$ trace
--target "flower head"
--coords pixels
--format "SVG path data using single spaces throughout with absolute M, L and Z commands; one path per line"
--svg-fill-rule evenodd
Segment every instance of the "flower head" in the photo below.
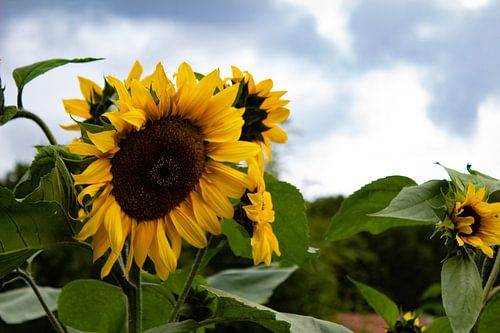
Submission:
M 228 197 L 239 199 L 249 185 L 248 175 L 234 169 L 225 163 L 238 163 L 257 154 L 260 149 L 255 143 L 238 141 L 243 124 L 242 111 L 231 107 L 238 91 L 238 85 L 228 88 L 214 95 L 216 88 L 220 81 L 219 72 L 215 71 L 198 81 L 189 65 L 181 64 L 176 75 L 175 86 L 167 77 L 161 64 L 157 65 L 155 72 L 141 80 L 142 68 L 137 62 L 128 78 L 123 82 L 113 77 L 106 78 L 117 92 L 116 109 L 102 115 L 108 122 L 103 131 L 92 133 L 87 131 L 85 136 L 74 141 L 68 147 L 72 153 L 97 157 L 80 175 L 73 175 L 76 185 L 87 185 L 78 196 L 79 201 L 86 209 L 84 214 L 86 221 L 76 239 L 83 240 L 93 236 L 94 259 L 100 258 L 110 247 L 111 252 L 101 272 L 101 276 L 106 276 L 119 255 L 126 241 L 131 241 L 127 265 L 129 269 L 133 259 L 138 267 L 142 267 L 147 256 L 153 261 L 157 275 L 164 280 L 175 269 L 182 239 L 198 249 L 207 246 L 206 233 L 219 234 L 221 230 L 221 218 L 232 218 L 234 210 Z
M 280 98 L 287 92 L 283 91 L 271 91 L 273 86 L 273 81 L 269 79 L 264 80 L 256 84 L 252 75 L 247 72 L 243 72 L 236 67 L 232 66 L 232 76 L 231 81 L 242 85 L 240 94 L 235 104 L 236 107 L 245 108 L 243 117 L 245 121 L 241 136 L 241 140 L 256 142 L 260 144 L 264 149 L 269 159 L 272 155 L 270 144 L 271 142 L 280 143 L 285 143 L 288 138 L 287 133 L 277 125 L 283 122 L 289 117 L 290 110 L 284 107 L 290 102 Z
M 420 333 L 425 331 L 425 326 L 420 326 L 419 318 L 415 316 L 412 312 L 406 312 L 402 317 L 397 320 L 394 326 L 394 331 L 390 330 L 387 330 L 387 333 Z
M 464 200 L 456 200 L 452 215 L 455 231 L 455 238 L 459 246 L 463 246 L 467 244 L 481 249 L 483 253 L 489 257 L 493 257 L 493 250 L 491 246 L 496 245 L 500 245 L 500 203 L 488 203 L 485 188 L 481 188 L 476 192 L 475 184 L 469 183 Z
M 272 230 L 272 224 L 275 219 L 275 214 L 273 207 L 271 193 L 266 191 L 263 172 L 264 166 L 263 155 L 261 151 L 258 155 L 248 161 L 248 172 L 251 184 L 250 189 L 242 199 L 243 202 L 248 204 L 242 206 L 246 216 L 246 218 L 252 223 L 251 236 L 252 255 L 255 266 L 263 261 L 268 267 L 271 262 L 273 252 L 280 256 L 281 254 L 278 241 Z

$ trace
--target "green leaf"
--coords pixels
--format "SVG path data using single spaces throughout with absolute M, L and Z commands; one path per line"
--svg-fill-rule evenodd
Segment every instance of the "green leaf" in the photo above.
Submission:
M 275 333 L 286 333 L 290 332 L 295 333 L 352 333 L 351 331 L 340 325 L 317 319 L 310 317 L 278 312 L 266 307 L 237 296 L 215 288 L 204 286 L 200 288 L 207 290 L 210 296 L 215 298 L 215 311 L 213 316 L 200 322 L 192 320 L 187 320 L 182 322 L 169 324 L 149 330 L 145 333 L 179 333 L 190 332 L 198 328 L 217 323 L 236 321 L 248 321 L 256 323 Z
M 222 233 L 226 236 L 231 250 L 237 256 L 248 258 L 252 258 L 252 252 L 250 242 L 250 238 L 246 230 L 239 224 L 233 220 L 226 220 L 225 218 L 222 228 Z
M 409 178 L 401 176 L 389 176 L 366 185 L 344 200 L 337 214 L 332 218 L 332 222 L 326 236 L 327 240 L 339 240 L 347 238 L 361 232 L 367 231 L 373 234 L 378 234 L 386 230 L 395 227 L 434 224 L 430 222 L 416 221 L 396 218 L 376 217 L 371 215 L 387 207 L 390 203 L 403 188 L 417 185 L 414 181 Z
M 272 225 L 273 231 L 279 242 L 279 247 L 282 254 L 280 259 L 289 261 L 301 266 L 305 265 L 310 257 L 308 250 L 309 246 L 309 232 L 307 218 L 305 214 L 305 202 L 301 194 L 297 188 L 288 183 L 280 181 L 271 175 L 266 173 L 265 176 L 266 190 L 270 192 L 272 196 L 273 206 L 275 213 L 275 220 Z
M 387 325 L 393 328 L 399 316 L 399 310 L 397 305 L 389 298 L 385 295 L 379 291 L 375 289 L 357 281 L 351 278 L 349 278 L 356 286 L 369 305 L 373 308 L 373 310 L 383 318 Z
M 4 108 L 2 113 L 0 115 L 0 126 L 5 124 L 6 123 L 15 116 L 17 112 L 17 108 L 14 106 L 8 106 Z
M 73 234 L 69 224 L 66 219 L 64 210 L 57 203 L 44 201 L 36 202 L 20 202 L 16 200 L 10 190 L 0 187 L 0 253 L 7 253 L 22 250 L 36 250 L 45 248 L 58 243 L 73 242 L 72 238 Z
M 1 278 L 8 274 L 21 265 L 28 259 L 35 254 L 38 250 L 22 250 L 14 252 L 0 254 L 0 278 Z
M 30 81 L 39 76 L 50 70 L 63 65 L 70 63 L 83 63 L 95 61 L 104 59 L 102 58 L 77 58 L 73 59 L 53 59 L 37 62 L 30 65 L 18 68 L 13 71 L 13 77 L 17 86 L 19 92 L 21 92 L 26 84 Z
M 281 268 L 276 265 L 268 267 L 261 265 L 260 266 L 238 269 L 232 269 L 224 270 L 207 278 L 207 282 L 212 286 L 257 303 L 262 304 L 268 301 L 275 288 L 285 281 L 297 268 L 296 266 Z
M 440 317 L 432 320 L 431 324 L 425 329 L 425 333 L 453 333 L 450 323 L 447 317 Z
M 462 173 L 450 168 L 445 167 L 438 163 L 441 166 L 446 170 L 452 181 L 457 187 L 460 191 L 466 193 L 469 183 L 474 183 L 478 187 L 485 187 L 488 193 L 492 193 L 500 190 L 500 180 L 491 177 L 469 168 L 469 172 L 472 174 L 466 174 Z
M 0 293 L 0 317 L 6 324 L 19 324 L 31 320 L 44 317 L 46 314 L 38 299 L 33 291 L 30 287 L 24 287 Z M 45 302 L 50 310 L 53 311 L 57 310 L 56 300 L 61 290 L 50 287 L 38 287 L 39 290 Z
M 479 328 L 478 333 L 498 333 L 498 324 L 500 320 L 500 294 L 497 293 L 492 299 L 490 299 L 484 308 L 479 319 Z
M 120 333 L 124 332 L 126 320 L 126 298 L 120 288 L 104 282 L 96 280 L 75 280 L 66 285 L 63 289 L 58 299 L 58 316 L 62 323 L 73 328 L 84 331 L 91 332 Z
M 401 190 L 394 199 L 390 202 L 389 206 L 378 212 L 370 215 L 372 216 L 404 219 L 416 221 L 431 222 L 437 223 L 441 220 L 435 213 L 433 208 L 442 207 L 446 207 L 446 202 L 441 190 L 448 186 L 448 182 L 443 180 L 432 180 L 420 185 L 406 187 Z
M 142 285 L 143 319 L 143 329 L 147 330 L 167 323 L 171 313 L 175 299 L 169 289 L 162 285 L 144 284 Z
M 185 282 L 189 274 L 189 270 L 183 269 L 178 269 L 174 272 L 170 273 L 168 279 L 160 284 L 166 287 L 172 292 L 177 295 L 181 293 Z M 203 284 L 207 284 L 207 281 L 200 275 L 196 275 L 193 281 L 192 286 L 193 288 Z
M 443 303 L 446 314 L 455 333 L 468 333 L 474 325 L 479 315 L 482 305 L 482 291 L 481 278 L 475 263 L 467 253 L 447 259 L 444 263 L 441 274 L 441 279 Z

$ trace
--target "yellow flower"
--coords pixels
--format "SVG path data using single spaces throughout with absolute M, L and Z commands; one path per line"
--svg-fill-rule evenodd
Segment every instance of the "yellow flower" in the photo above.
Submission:
M 102 99 L 103 92 L 101 87 L 97 84 L 91 80 L 82 77 L 78 77 L 80 89 L 84 98 L 85 99 L 64 99 L 63 104 L 66 111 L 69 115 L 81 118 L 85 120 L 92 118 L 91 112 L 93 107 L 96 103 Z M 73 124 L 69 125 L 60 125 L 63 129 L 70 130 L 80 130 L 79 124 Z
M 493 250 L 491 246 L 496 245 L 500 245 L 500 203 L 490 203 L 486 202 L 486 189 L 480 188 L 477 192 L 474 183 L 469 183 L 466 195 L 463 201 L 456 201 L 452 216 L 452 221 L 454 222 L 456 234 L 455 238 L 460 247 L 466 243 L 474 247 L 480 248 L 484 254 L 489 257 L 493 257 Z
M 272 198 L 270 192 L 266 191 L 263 175 L 263 155 L 261 151 L 259 154 L 248 161 L 248 172 L 250 179 L 250 190 L 243 199 L 249 201 L 249 204 L 242 206 L 247 218 L 252 222 L 253 228 L 251 242 L 254 265 L 264 262 L 268 266 L 270 265 L 273 252 L 280 256 L 279 244 L 277 239 L 273 232 L 271 223 L 273 223 L 275 218 L 275 213 L 273 209 Z
M 221 230 L 221 218 L 232 218 L 234 210 L 228 197 L 240 199 L 249 185 L 249 177 L 224 163 L 237 163 L 249 159 L 261 150 L 255 143 L 238 141 L 243 123 L 242 111 L 231 107 L 238 90 L 238 86 L 231 87 L 214 95 L 215 88 L 220 81 L 218 70 L 197 81 L 189 65 L 182 63 L 176 75 L 176 86 L 167 78 L 162 65 L 158 64 L 154 73 L 140 80 L 142 69 L 136 64 L 125 83 L 113 77 L 106 78 L 118 93 L 117 110 L 103 113 L 115 129 L 96 133 L 87 132 L 88 138 L 78 139 L 68 146 L 70 152 L 98 158 L 80 174 L 73 176 L 76 185 L 89 185 L 77 196 L 81 204 L 93 200 L 86 222 L 76 238 L 82 241 L 93 235 L 94 260 L 100 257 L 111 247 L 111 252 L 101 272 L 102 277 L 107 275 L 120 254 L 126 240 L 130 238 L 130 249 L 127 261 L 128 270 L 133 260 L 141 269 L 147 256 L 154 262 L 156 272 L 161 279 L 166 279 L 169 273 L 175 270 L 183 238 L 194 247 L 201 248 L 207 245 L 206 233 L 219 234 Z
M 263 147 L 270 161 L 272 154 L 270 142 L 281 143 L 285 143 L 288 138 L 287 133 L 277 125 L 283 122 L 289 117 L 290 110 L 284 107 L 290 102 L 281 98 L 287 91 L 271 91 L 274 82 L 270 79 L 264 80 L 256 84 L 251 74 L 247 72 L 244 73 L 236 67 L 232 66 L 232 77 L 230 81 L 244 84 L 235 107 L 245 107 L 245 112 L 243 116 L 245 123 L 242 131 L 241 140 L 257 142 Z

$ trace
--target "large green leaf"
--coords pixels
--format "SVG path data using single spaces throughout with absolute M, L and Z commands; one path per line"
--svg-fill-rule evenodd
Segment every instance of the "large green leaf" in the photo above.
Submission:
M 403 188 L 394 199 L 390 202 L 389 206 L 378 212 L 370 215 L 372 216 L 396 218 L 409 220 L 438 223 L 441 219 L 434 213 L 434 208 L 442 207 L 446 207 L 445 199 L 441 191 L 448 186 L 448 182 L 443 180 L 432 180 L 420 185 L 407 187 Z
M 453 333 L 450 323 L 447 317 L 440 317 L 432 320 L 431 324 L 425 329 L 425 333 Z
M 378 314 L 382 317 L 389 327 L 393 328 L 399 316 L 399 310 L 397 305 L 389 298 L 385 295 L 379 291 L 371 287 L 364 284 L 353 279 L 349 278 L 356 286 L 363 296 L 367 302 L 373 309 Z
M 474 183 L 478 187 L 485 187 L 488 193 L 492 193 L 500 190 L 500 181 L 490 176 L 481 173 L 475 170 L 472 170 L 469 166 L 468 171 L 471 173 L 469 174 L 462 173 L 450 168 L 441 165 L 447 172 L 451 179 L 453 183 L 457 186 L 459 190 L 465 193 L 467 190 L 469 183 Z
M 237 256 L 248 258 L 252 258 L 252 253 L 250 241 L 250 238 L 246 230 L 239 224 L 233 220 L 224 220 L 222 228 L 222 232 L 227 238 L 229 246 L 233 253 Z
M 340 325 L 310 317 L 284 313 L 280 313 L 274 310 L 218 289 L 211 287 L 207 287 L 203 286 L 215 300 L 215 304 L 214 315 L 200 322 L 192 320 L 188 320 L 178 323 L 172 323 L 149 330 L 145 333 L 179 333 L 190 332 L 198 328 L 218 323 L 237 321 L 248 321 L 256 323 L 275 333 L 286 333 L 290 332 L 295 333 L 352 333 L 351 331 Z
M 279 247 L 282 254 L 280 259 L 285 260 L 301 265 L 305 264 L 311 255 L 308 251 L 309 245 L 309 233 L 307 219 L 305 213 L 305 203 L 303 198 L 298 189 L 292 185 L 285 182 L 281 182 L 271 175 L 266 173 L 265 178 L 266 190 L 270 192 L 272 196 L 273 206 L 275 213 L 275 220 L 272 224 L 273 231 L 279 242 Z M 250 237 L 245 229 L 233 220 L 225 220 L 223 227 L 223 233 L 228 238 L 229 246 L 235 255 L 250 258 L 252 257 L 250 241 Z M 278 259 L 275 255 L 273 259 Z
M 55 244 L 73 241 L 72 238 L 73 234 L 65 216 L 65 212 L 60 205 L 54 202 L 43 201 L 37 202 L 20 202 L 16 200 L 10 190 L 0 187 L 0 253 L 7 253 L 22 250 L 35 250 L 42 249 Z
M 496 294 L 492 299 L 490 299 L 484 308 L 479 318 L 479 328 L 478 333 L 498 333 L 498 324 L 500 321 L 500 294 Z
M 281 268 L 273 264 L 270 268 L 263 265 L 253 267 L 238 269 L 232 269 L 224 270 L 207 278 L 208 283 L 214 287 L 231 293 L 257 303 L 262 304 L 268 301 L 274 290 L 278 286 L 282 283 L 298 268 L 295 266 Z
M 62 323 L 76 329 L 89 332 L 118 333 L 125 332 L 126 314 L 126 298 L 121 289 L 105 282 L 96 280 L 75 280 L 66 285 L 59 296 L 58 301 L 58 316 Z
M 29 250 L 21 250 L 13 252 L 5 253 L 0 253 L 0 278 L 1 278 L 8 274 L 25 262 L 29 258 L 37 252 L 37 250 L 33 250 L 27 249 Z
M 175 299 L 169 289 L 165 286 L 152 284 L 142 284 L 143 323 L 143 329 L 147 330 L 167 323 L 171 313 Z
M 85 63 L 100 60 L 103 58 L 76 58 L 74 59 L 53 59 L 37 62 L 30 65 L 18 68 L 14 70 L 12 74 L 18 89 L 19 93 L 21 93 L 24 87 L 28 82 L 50 70 L 69 63 Z
M 402 226 L 409 226 L 433 224 L 433 222 L 423 221 L 418 221 L 388 217 L 376 217 L 371 215 L 387 207 L 390 203 L 403 188 L 416 185 L 414 181 L 409 178 L 401 176 L 389 176 L 389 177 L 377 180 L 363 187 L 344 200 L 337 214 L 332 218 L 332 222 L 326 236 L 328 240 L 339 240 L 347 238 L 361 232 L 367 231 L 373 234 L 378 234 L 390 228 Z
M 0 317 L 6 324 L 18 324 L 45 316 L 46 314 L 38 299 L 33 291 L 30 287 L 24 287 L 0 293 Z M 54 312 L 57 308 L 56 300 L 61 290 L 49 287 L 38 287 L 41 295 L 50 310 Z
M 468 333 L 474 325 L 479 315 L 482 305 L 482 291 L 481 278 L 475 263 L 467 253 L 447 259 L 442 266 L 441 279 L 443 303 L 446 314 L 455 333 Z
M 266 189 L 272 194 L 273 207 L 275 214 L 275 220 L 272 226 L 279 243 L 280 250 L 282 254 L 280 259 L 289 261 L 297 264 L 300 266 L 305 264 L 310 256 L 308 251 L 309 245 L 309 232 L 307 219 L 305 213 L 305 203 L 301 194 L 297 188 L 288 183 L 279 181 L 274 177 L 269 174 L 265 174 Z

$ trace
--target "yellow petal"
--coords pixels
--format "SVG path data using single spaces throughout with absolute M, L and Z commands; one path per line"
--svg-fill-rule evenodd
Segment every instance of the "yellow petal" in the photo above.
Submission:
M 108 233 L 109 241 L 113 252 L 120 252 L 123 246 L 125 235 L 122 229 L 122 223 L 121 218 L 122 212 L 120 207 L 118 203 L 112 198 L 106 214 L 104 218 L 104 225 Z
M 99 183 L 97 184 L 93 184 L 86 187 L 79 193 L 77 199 L 80 204 L 83 205 L 83 200 L 86 195 L 88 195 L 91 197 L 93 197 L 101 188 L 102 187 L 106 185 L 106 183 Z
M 84 171 L 84 172 L 78 175 L 72 175 L 75 181 L 75 185 L 104 183 L 111 181 L 112 177 L 111 170 L 111 164 L 109 159 L 98 159 L 90 164 Z
M 134 250 L 134 258 L 136 263 L 138 267 L 142 268 L 153 239 L 154 235 L 156 231 L 156 226 L 154 221 L 149 221 L 145 222 L 138 222 L 134 240 L 133 244 Z
M 194 213 L 195 219 L 202 228 L 214 235 L 219 235 L 221 232 L 222 226 L 217 216 L 213 210 L 205 203 L 200 194 L 193 190 L 190 195 Z
M 86 132 L 89 138 L 94 144 L 102 153 L 106 153 L 111 151 L 117 148 L 116 138 L 115 140 L 116 131 L 112 130 L 113 131 L 105 131 L 97 133 Z
M 208 176 L 214 184 L 216 184 L 219 189 L 228 196 L 234 198 L 239 198 L 243 195 L 245 191 L 250 185 L 250 181 L 248 177 L 245 173 L 238 171 L 230 167 L 218 162 L 210 161 L 206 163 L 206 167 L 208 171 Z
M 72 131 L 80 131 L 80 126 L 77 124 L 64 125 L 60 124 L 59 126 L 63 129 L 65 130 Z
M 287 133 L 279 127 L 277 126 L 276 126 L 262 133 L 263 136 L 266 136 L 273 142 L 284 144 L 288 139 Z
M 175 228 L 173 224 L 173 223 L 169 217 L 168 217 L 164 219 L 164 220 L 166 232 L 172 248 L 177 258 L 179 257 L 181 251 L 182 241 L 181 237 Z
M 66 112 L 71 115 L 87 119 L 91 118 L 90 110 L 90 106 L 89 105 L 85 100 L 77 99 L 63 99 L 63 104 Z
M 92 239 L 93 261 L 94 262 L 104 254 L 110 247 L 108 235 L 106 231 L 102 225 L 101 225 L 97 232 L 95 234 Z
M 126 273 L 128 274 L 131 268 L 134 256 L 134 248 L 133 244 L 134 244 L 135 235 L 137 228 L 137 222 L 133 219 L 131 219 L 131 230 L 130 235 L 131 233 L 130 240 L 130 248 L 127 259 L 126 268 Z
M 244 160 L 247 160 L 256 155 L 260 151 L 260 147 L 256 143 L 241 141 L 235 142 L 211 143 L 208 144 L 208 151 L 207 155 L 213 159 L 220 162 L 227 162 L 238 163 Z
M 170 272 L 175 270 L 177 264 L 177 260 L 175 254 L 171 248 L 168 242 L 165 234 L 165 230 L 162 221 L 158 221 L 156 224 L 157 227 L 156 234 L 151 244 L 149 255 L 153 261 L 155 265 L 155 269 L 158 276 L 163 280 L 167 279 Z
M 204 140 L 210 142 L 230 142 L 237 141 L 241 135 L 242 128 L 244 124 L 241 111 L 237 109 L 233 108 L 229 108 L 224 114 L 226 115 L 224 119 L 210 126 L 204 130 Z
M 199 184 L 201 191 L 202 196 L 204 200 L 208 205 L 217 215 L 228 219 L 233 217 L 234 213 L 234 209 L 231 203 L 228 199 L 226 195 L 224 194 L 205 177 L 207 176 L 203 176 L 200 180 Z
M 234 102 L 237 95 L 240 85 L 236 84 L 221 91 L 211 98 L 208 103 L 207 108 L 201 121 L 208 126 L 209 124 L 217 123 L 225 118 L 229 109 Z M 244 107 L 240 112 L 241 116 L 244 113 Z
M 154 101 L 150 91 L 145 87 L 138 81 L 131 81 L 130 92 L 132 98 L 132 102 L 131 106 L 142 110 L 146 113 L 148 118 L 152 120 L 158 120 L 160 117 L 157 107 L 156 103 Z
M 133 80 L 139 80 L 142 74 L 143 70 L 142 66 L 139 61 L 136 60 L 125 82 L 126 86 L 129 87 L 130 87 L 130 82 Z
M 101 95 L 101 97 L 103 93 L 101 87 L 91 80 L 78 76 L 79 83 L 81 92 L 85 99 L 89 104 L 97 102 L 96 101 L 96 96 L 94 95 Z
M 83 142 L 81 139 L 76 139 L 72 141 L 72 143 L 66 146 L 71 153 L 86 156 L 95 156 L 99 157 L 103 155 L 102 154 L 100 150 L 94 145 Z
M 100 277 L 102 279 L 108 275 L 109 275 L 110 272 L 114 264 L 118 258 L 119 254 L 120 253 L 111 252 L 106 262 L 101 271 Z
M 263 124 L 269 127 L 275 126 L 274 125 L 274 124 L 283 122 L 284 121 L 288 119 L 290 113 L 289 109 L 281 107 L 281 108 L 276 109 L 269 112 L 267 118 L 262 121 Z
M 267 79 L 258 83 L 255 88 L 259 93 L 259 96 L 266 96 L 272 88 L 273 86 L 273 82 L 271 79 Z
M 122 82 L 118 79 L 108 75 L 107 79 L 110 85 L 114 87 L 115 88 L 118 95 L 118 99 L 124 103 L 128 104 L 132 104 L 132 100 L 130 94 L 128 90 Z
M 86 240 L 89 237 L 94 235 L 103 223 L 105 215 L 109 206 L 110 202 L 105 201 L 92 217 L 84 224 L 78 235 L 75 236 L 75 239 L 82 241 Z
M 181 204 L 181 206 L 174 208 L 170 213 L 170 218 L 181 237 L 185 239 L 189 243 L 195 247 L 200 248 L 204 248 L 207 244 L 207 240 L 205 234 L 195 221 L 192 212 L 185 204 Z

